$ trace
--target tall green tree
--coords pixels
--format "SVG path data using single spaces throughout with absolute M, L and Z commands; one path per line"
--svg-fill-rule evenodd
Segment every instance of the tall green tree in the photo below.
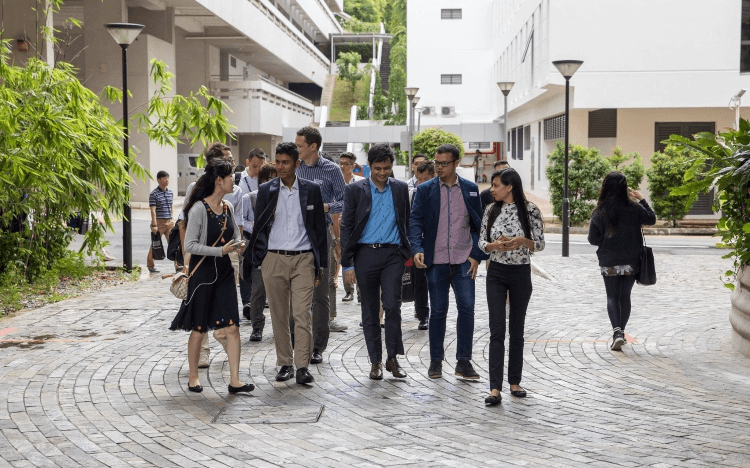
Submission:
M 384 0 L 344 0 L 344 12 L 356 18 L 361 21 L 371 23 L 378 23 L 382 21 L 385 4 Z
M 626 177 L 628 187 L 637 190 L 642 182 L 646 172 L 645 166 L 642 161 L 642 157 L 636 152 L 625 154 L 620 147 L 616 147 L 612 155 L 604 157 L 609 164 L 612 170 L 622 172 Z M 633 161 L 628 164 L 625 163 L 631 160 Z
M 669 145 L 661 152 L 655 152 L 651 158 L 651 166 L 647 174 L 649 184 L 650 196 L 654 211 L 658 217 L 668 220 L 676 228 L 678 221 L 684 218 L 690 208 L 691 195 L 673 195 L 672 190 L 683 185 L 685 181 L 685 175 L 690 166 L 691 152 L 683 148 L 679 148 L 673 145 Z
M 388 3 L 390 11 L 390 16 L 388 20 L 388 31 L 392 36 L 390 54 L 390 59 L 389 94 L 391 105 L 395 107 L 395 114 L 390 123 L 394 125 L 402 125 L 406 123 L 407 103 L 407 99 L 404 89 L 407 85 L 406 64 L 406 57 L 407 53 L 406 46 L 406 0 L 392 0 Z
M 414 135 L 412 143 L 413 145 L 413 153 L 422 153 L 431 158 L 434 158 L 437 148 L 444 144 L 453 144 L 459 149 L 460 157 L 463 157 L 463 141 L 458 135 L 439 128 L 427 128 Z

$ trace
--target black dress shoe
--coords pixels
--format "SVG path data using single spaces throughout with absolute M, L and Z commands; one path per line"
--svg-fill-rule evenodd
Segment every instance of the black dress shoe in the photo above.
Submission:
M 264 302 L 264 308 L 269 308 L 269 303 L 267 297 Z
M 200 393 L 203 391 L 203 387 L 199 384 L 200 385 L 192 386 L 188 385 L 188 390 L 192 392 Z
M 251 316 L 250 314 L 251 308 L 250 304 L 247 304 L 243 305 L 243 315 L 245 319 L 250 320 L 251 320 Z
M 526 397 L 527 393 L 524 388 L 519 388 L 519 390 L 512 390 L 510 391 L 511 395 L 516 396 L 514 397 L 522 398 Z
M 348 302 L 353 301 L 354 297 L 352 292 L 347 292 L 343 298 L 342 297 L 342 302 Z
M 418 330 L 428 330 L 429 326 L 428 323 L 428 319 L 420 319 L 419 321 Z
M 314 382 L 314 379 L 306 367 L 296 370 L 296 383 L 301 384 L 310 384 Z
M 480 377 L 475 371 L 470 361 L 466 360 L 459 360 L 455 368 L 455 375 L 460 378 L 466 380 L 478 380 Z
M 252 384 L 245 384 L 239 387 L 234 387 L 230 385 L 228 385 L 228 390 L 230 394 L 243 393 L 250 392 L 254 390 L 255 386 Z
M 428 377 L 432 379 L 441 378 L 442 376 L 442 361 L 431 361 L 428 371 Z
M 371 369 L 369 376 L 370 380 L 381 380 L 383 377 L 383 370 L 382 363 L 380 362 L 376 362 L 372 364 Z
M 495 405 L 501 402 L 502 398 L 500 394 L 496 395 L 490 395 L 486 397 L 484 401 L 486 405 L 490 406 Z
M 393 376 L 397 378 L 404 378 L 408 376 L 398 363 L 396 356 L 392 358 L 387 359 L 386 364 L 386 370 L 392 373 Z
M 294 376 L 294 367 L 292 366 L 282 366 L 278 373 L 277 374 L 275 380 L 278 381 L 286 381 L 290 379 Z
M 252 341 L 257 342 L 262 340 L 262 330 L 258 329 L 253 329 L 252 333 L 251 333 L 249 341 Z
M 316 349 L 314 349 L 310 359 L 310 363 L 313 364 L 318 364 L 322 363 L 323 359 L 321 353 Z

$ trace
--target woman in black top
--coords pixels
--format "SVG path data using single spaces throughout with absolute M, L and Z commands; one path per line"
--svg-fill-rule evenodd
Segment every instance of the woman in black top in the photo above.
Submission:
M 639 192 L 628 188 L 625 176 L 619 172 L 611 172 L 603 180 L 597 205 L 592 213 L 588 238 L 590 244 L 598 246 L 597 253 L 607 295 L 607 308 L 613 331 L 612 350 L 620 350 L 625 343 L 624 332 L 631 310 L 630 294 L 636 278 L 643 242 L 641 226 L 655 224 L 656 220 L 654 212 Z

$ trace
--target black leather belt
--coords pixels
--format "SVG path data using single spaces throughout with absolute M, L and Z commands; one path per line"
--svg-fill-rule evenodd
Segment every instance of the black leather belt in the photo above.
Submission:
M 375 244 L 364 244 L 363 242 L 362 246 L 375 249 L 384 248 L 398 247 L 398 245 L 396 244 L 374 243 Z
M 312 253 L 312 250 L 293 251 L 283 250 L 277 250 L 269 249 L 268 252 L 275 253 L 280 255 L 289 256 L 294 256 L 307 253 Z

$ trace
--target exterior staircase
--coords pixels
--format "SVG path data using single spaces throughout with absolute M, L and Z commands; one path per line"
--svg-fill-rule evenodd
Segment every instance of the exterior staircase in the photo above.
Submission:
M 382 51 L 382 55 L 380 67 L 380 77 L 383 91 L 388 91 L 389 87 L 388 83 L 390 74 L 390 43 L 384 41 Z
M 324 140 L 322 147 L 322 151 L 328 156 L 332 158 L 335 162 L 339 162 L 339 157 L 341 153 L 346 152 L 347 148 L 347 143 L 326 143 Z M 335 122 L 329 121 L 326 123 L 326 127 L 350 127 L 350 122 L 334 121 Z

